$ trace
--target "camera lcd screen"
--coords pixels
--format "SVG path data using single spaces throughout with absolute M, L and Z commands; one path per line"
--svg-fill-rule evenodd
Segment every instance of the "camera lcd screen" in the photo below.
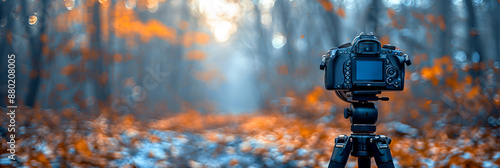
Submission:
M 381 61 L 363 61 L 359 60 L 357 61 L 356 62 L 356 71 L 355 78 L 356 80 L 367 81 L 382 81 L 383 79 L 383 62 Z

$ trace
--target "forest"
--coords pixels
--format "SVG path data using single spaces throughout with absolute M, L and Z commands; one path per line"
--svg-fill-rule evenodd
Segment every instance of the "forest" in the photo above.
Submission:
M 365 1 L 343 0 L 73 0 L 2 0 L 0 8 L 0 51 L 1 55 L 0 90 L 1 127 L 0 132 L 0 167 L 263 167 L 327 167 L 337 136 L 351 133 L 349 120 L 343 118 L 344 108 L 350 106 L 324 87 L 323 74 L 319 67 L 323 55 L 330 49 L 351 41 L 361 33 L 373 33 L 382 44 L 392 44 L 411 58 L 413 65 L 406 67 L 404 91 L 383 91 L 390 101 L 376 102 L 378 110 L 377 133 L 392 137 L 391 150 L 396 167 L 500 167 L 500 0 L 369 0 Z M 15 103 L 10 102 L 9 67 L 8 55 L 15 55 Z M 10 138 L 11 118 L 8 107 L 16 105 L 15 126 L 15 138 Z M 15 160 L 11 157 L 9 139 L 15 139 Z M 351 156 L 346 167 L 357 167 L 356 158 Z

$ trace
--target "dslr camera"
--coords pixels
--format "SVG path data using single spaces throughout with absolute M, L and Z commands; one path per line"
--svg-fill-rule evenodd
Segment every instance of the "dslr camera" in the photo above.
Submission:
M 347 43 L 331 49 L 322 57 L 322 61 L 319 68 L 324 71 L 324 85 L 327 90 L 345 91 L 384 90 L 396 90 L 400 91 L 404 89 L 405 63 L 408 67 L 411 63 L 408 55 L 396 49 L 396 47 L 388 44 L 382 46 L 379 40 L 373 35 L 365 35 L 362 33 L 350 43 Z

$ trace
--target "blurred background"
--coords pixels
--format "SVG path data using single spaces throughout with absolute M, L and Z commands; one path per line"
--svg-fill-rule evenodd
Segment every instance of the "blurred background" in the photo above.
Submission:
M 500 17 L 500 0 L 384 0 L 380 1 L 328 0 L 309 1 L 299 0 L 61 0 L 54 1 L 27 0 L 2 0 L 0 9 L 0 55 L 16 54 L 16 99 L 20 108 L 17 116 L 18 142 L 18 161 L 12 162 L 2 155 L 0 165 L 39 167 L 124 167 L 186 167 L 326 167 L 337 135 L 350 133 L 350 123 L 342 116 L 343 108 L 349 106 L 323 87 L 323 71 L 318 70 L 321 57 L 328 49 L 350 41 L 362 32 L 374 34 L 384 44 L 392 44 L 410 56 L 414 64 L 406 68 L 405 90 L 401 92 L 383 92 L 391 101 L 378 103 L 379 116 L 377 133 L 389 135 L 394 139 L 391 147 L 396 164 L 403 167 L 446 167 L 460 165 L 466 167 L 500 167 Z M 7 106 L 7 84 L 2 82 L 0 88 L 2 108 Z M 7 61 L 1 61 L 2 73 L 0 81 L 7 81 Z M 7 130 L 2 129 L 2 149 L 6 149 Z M 2 113 L 4 129 L 8 122 L 6 114 Z M 347 166 L 356 166 L 352 158 Z

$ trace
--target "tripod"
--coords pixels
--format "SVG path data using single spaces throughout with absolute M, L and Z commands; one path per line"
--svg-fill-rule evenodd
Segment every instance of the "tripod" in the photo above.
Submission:
M 381 93 L 381 91 L 357 91 L 347 92 L 335 91 L 338 97 L 347 102 L 351 103 L 350 107 L 344 109 L 344 118 L 350 118 L 352 134 L 349 136 L 345 135 L 341 135 L 335 139 L 335 144 L 328 167 L 331 168 L 345 167 L 345 166 L 350 155 L 358 157 L 358 167 L 370 167 L 371 163 L 371 158 L 373 156 L 378 167 L 389 168 L 393 168 L 394 166 L 389 146 L 391 139 L 384 135 L 377 135 L 373 133 L 377 130 L 375 124 L 378 117 L 378 112 L 374 103 L 368 101 L 377 101 L 379 100 L 386 101 L 390 100 L 386 97 L 379 98 L 376 95 Z

